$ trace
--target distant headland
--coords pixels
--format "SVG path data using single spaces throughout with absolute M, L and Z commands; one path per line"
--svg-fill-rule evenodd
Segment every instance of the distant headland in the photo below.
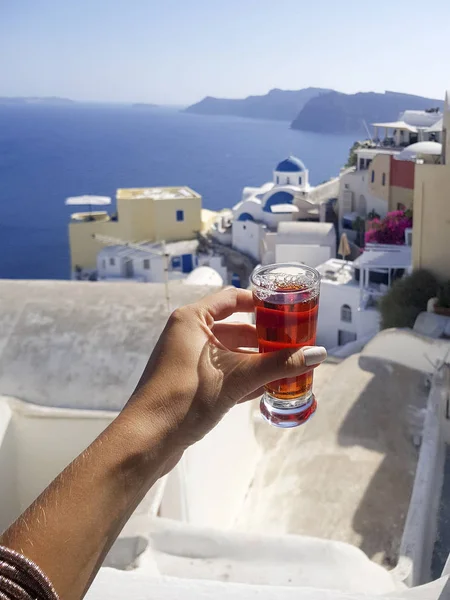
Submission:
M 75 101 L 67 98 L 55 97 L 0 97 L 0 105 L 15 105 L 34 104 L 57 105 L 62 105 L 75 104 Z
M 442 100 L 388 91 L 384 93 L 364 92 L 353 94 L 346 94 L 327 89 L 310 87 L 296 91 L 275 89 L 262 96 L 250 96 L 244 99 L 222 99 L 208 96 L 201 101 L 186 108 L 185 112 L 206 115 L 227 115 L 263 119 L 289 121 L 292 129 L 323 133 L 343 134 L 358 133 L 365 133 L 365 124 L 378 121 L 394 121 L 403 110 L 423 110 L 443 107 Z

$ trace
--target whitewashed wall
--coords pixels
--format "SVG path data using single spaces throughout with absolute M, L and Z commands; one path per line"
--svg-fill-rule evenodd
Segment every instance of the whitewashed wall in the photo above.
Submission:
M 307 169 L 306 171 L 296 172 L 282 172 L 274 171 L 274 185 L 293 185 L 303 187 L 309 183 L 309 172 Z M 301 178 L 301 183 L 299 182 Z
M 234 221 L 232 228 L 232 247 L 251 256 L 256 260 L 260 259 L 261 238 L 264 233 L 264 226 L 255 222 L 250 220 L 246 221 Z
M 360 295 L 358 286 L 351 286 L 337 285 L 326 281 L 322 281 L 321 286 L 317 334 L 317 343 L 323 345 L 328 349 L 338 346 L 338 331 L 342 330 L 357 334 L 358 314 Z M 348 323 L 341 320 L 341 307 L 345 304 L 349 305 L 352 310 L 352 322 Z
M 322 264 L 334 256 L 334 249 L 329 246 L 290 244 L 277 244 L 275 252 L 275 262 L 288 262 L 295 261 L 302 262 L 312 267 L 315 267 Z
M 97 256 L 97 270 L 99 278 L 114 277 L 124 277 L 125 273 L 124 258 L 116 255 L 112 255 L 109 251 L 107 255 L 103 254 L 100 252 Z M 113 260 L 114 264 L 111 264 L 111 260 Z
M 115 413 L 99 411 L 78 410 L 40 407 L 0 396 L 0 531 L 6 529 L 39 495 L 56 476 L 104 430 L 115 417 Z M 131 517 L 127 526 L 129 534 L 125 529 L 107 558 L 107 564 L 125 567 L 136 558 L 139 537 L 145 539 L 149 526 L 149 518 L 151 514 L 156 515 L 159 504 L 155 504 L 161 483 L 158 483 L 146 496 Z
M 252 426 L 252 405 L 248 403 L 236 407 L 228 413 L 218 426 L 199 443 L 189 449 L 179 464 L 168 477 L 165 499 L 161 508 L 161 516 L 184 521 L 195 525 L 210 526 L 222 529 L 232 527 L 242 505 L 259 459 L 260 451 L 255 439 Z

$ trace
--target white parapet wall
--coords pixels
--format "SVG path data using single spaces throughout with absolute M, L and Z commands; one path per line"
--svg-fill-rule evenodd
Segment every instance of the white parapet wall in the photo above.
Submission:
M 0 394 L 14 399 L 0 402 L 0 529 L 7 527 L 35 498 L 56 475 L 106 427 L 129 398 L 168 318 L 164 285 L 160 284 L 59 282 L 3 282 L 0 302 Z M 169 518 L 226 529 L 232 525 L 251 483 L 260 452 L 254 436 L 251 404 L 236 406 L 208 436 L 186 452 L 182 461 L 167 478 L 167 486 L 162 496 L 160 490 L 156 509 Z M 189 286 L 177 282 L 169 285 L 171 309 L 197 300 L 218 289 L 205 286 Z M 141 507 L 124 530 L 124 537 L 147 538 L 149 507 Z M 249 322 L 251 315 L 234 314 L 230 321 Z
M 104 430 L 116 416 L 114 412 L 51 408 L 33 405 L 13 398 L 0 397 L 0 531 L 6 529 L 39 495 L 54 478 Z M 162 479 L 150 491 L 135 512 L 106 560 L 106 564 L 123 568 L 132 563 L 145 546 L 150 517 L 156 515 L 160 505 L 164 483 Z

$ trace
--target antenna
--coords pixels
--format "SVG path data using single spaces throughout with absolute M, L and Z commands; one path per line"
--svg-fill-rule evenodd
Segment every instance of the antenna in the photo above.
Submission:
M 366 132 L 368 136 L 368 138 L 372 143 L 373 141 L 373 140 L 369 129 L 365 120 L 363 118 L 363 124 L 365 128 Z
M 162 251 L 158 251 L 144 246 L 144 242 L 137 243 L 126 241 L 113 237 L 101 234 L 92 234 L 92 237 L 97 241 L 106 246 L 111 246 L 120 245 L 134 249 L 154 255 L 163 257 L 164 261 L 164 279 L 166 303 L 168 314 L 171 314 L 169 281 L 169 255 L 166 250 L 166 244 L 164 240 L 160 241 L 162 247 Z

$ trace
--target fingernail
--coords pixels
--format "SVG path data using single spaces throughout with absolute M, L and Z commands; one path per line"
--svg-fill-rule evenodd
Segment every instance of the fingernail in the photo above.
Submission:
M 304 349 L 303 352 L 306 367 L 309 366 L 321 363 L 325 360 L 327 356 L 327 352 L 325 348 L 321 346 L 315 346 Z

